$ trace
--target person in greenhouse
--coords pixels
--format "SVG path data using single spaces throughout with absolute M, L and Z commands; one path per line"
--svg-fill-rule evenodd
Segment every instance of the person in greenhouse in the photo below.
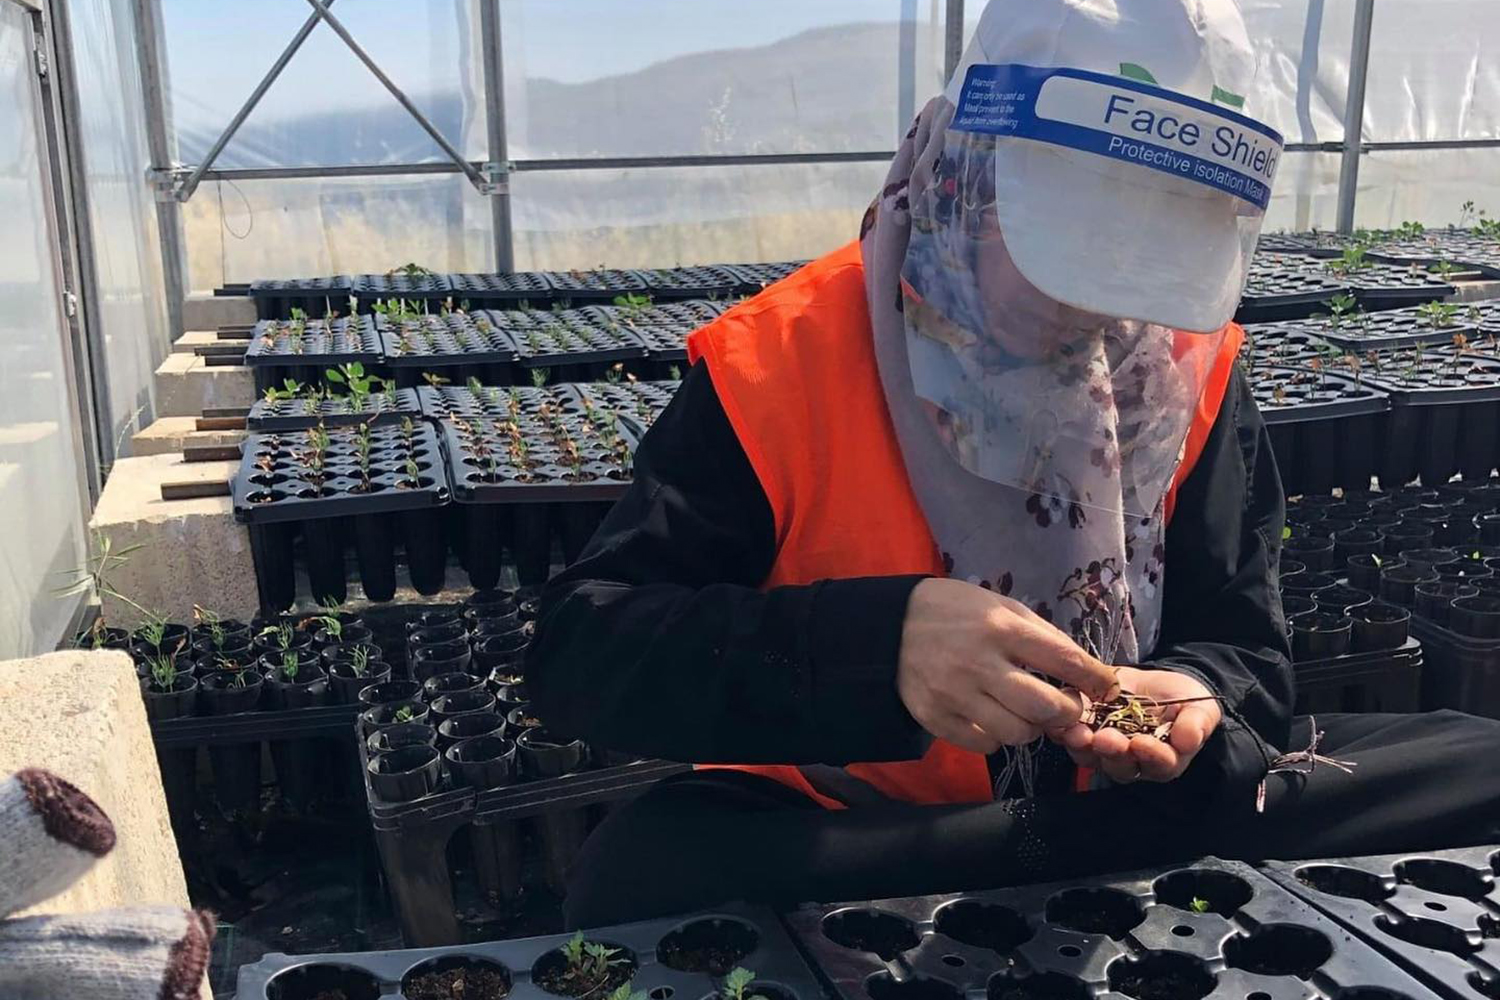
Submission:
M 1243 334 L 1232 321 L 1281 153 L 1281 136 L 1253 118 L 1255 58 L 1235 0 L 991 0 L 956 77 L 913 124 L 854 243 L 821 258 L 692 335 L 684 384 L 637 452 L 635 481 L 578 561 L 548 586 L 526 670 L 534 706 L 550 727 L 607 747 L 710 766 L 663 783 L 607 820 L 584 849 L 567 898 L 568 920 L 578 927 L 678 912 L 737 898 L 782 902 L 873 898 L 1042 881 L 1216 854 L 1242 858 L 1335 856 L 1500 841 L 1500 723 L 1452 713 L 1292 717 L 1293 679 L 1276 575 L 1286 504 L 1265 428 L 1235 360 Z

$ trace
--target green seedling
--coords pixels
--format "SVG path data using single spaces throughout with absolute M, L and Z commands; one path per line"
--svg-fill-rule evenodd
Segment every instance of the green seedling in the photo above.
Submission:
M 169 692 L 173 690 L 179 675 L 179 671 L 177 667 L 177 650 L 170 653 L 159 651 L 148 659 L 148 668 L 153 686 L 160 692 Z
M 1396 235 L 1402 239 L 1414 239 L 1422 236 L 1425 232 L 1425 226 L 1419 222 L 1413 221 L 1403 221 L 1395 231 Z
M 276 647 L 284 652 L 289 651 L 295 638 L 295 634 L 291 625 L 283 623 L 278 625 L 267 626 L 258 633 L 258 637 L 271 637 L 274 641 Z
M 1447 281 L 1452 275 L 1460 270 L 1458 266 L 1448 260 L 1444 259 L 1432 266 L 1431 270 L 1443 280 Z
M 582 932 L 578 933 L 560 948 L 567 964 L 566 976 L 576 983 L 601 983 L 607 978 L 612 968 L 625 964 L 627 960 L 621 956 L 621 949 L 610 947 L 601 943 L 586 940 Z
M 370 663 L 370 649 L 366 646 L 361 644 L 354 647 L 350 657 L 351 670 L 355 677 L 361 678 L 367 675 Z
M 633 989 L 633 981 L 622 984 L 609 994 L 608 1000 L 647 1000 L 647 994 L 643 991 L 637 991 Z
M 1433 301 L 1418 306 L 1416 310 L 1417 314 L 1427 321 L 1433 329 L 1440 329 L 1454 324 L 1459 311 L 1459 306 L 1453 303 Z
M 280 670 L 283 677 L 288 681 L 295 681 L 300 669 L 300 654 L 294 650 L 285 650 L 282 655 Z
M 325 371 L 325 377 L 330 383 L 346 386 L 350 399 L 351 409 L 356 411 L 363 410 L 369 396 L 380 391 L 385 384 L 385 380 L 377 376 L 366 374 L 363 364 L 359 362 L 352 362 Z
M 393 714 L 393 721 L 397 724 L 411 722 L 415 717 L 415 713 L 413 709 L 410 705 L 403 705 Z
M 1329 302 L 1330 311 L 1326 316 L 1335 331 L 1342 327 L 1345 318 L 1357 312 L 1358 308 L 1358 300 L 1352 295 L 1345 292 L 1332 298 Z
M 166 621 L 160 618 L 150 617 L 137 628 L 136 634 L 141 640 L 160 652 L 165 637 Z
M 450 379 L 432 372 L 424 372 L 422 375 L 423 380 L 432 388 L 437 389 L 444 385 L 449 384 Z
M 673 381 L 681 381 L 682 375 L 681 369 L 678 365 L 674 364 L 669 367 L 669 378 Z
M 271 403 L 291 400 L 301 395 L 305 387 L 299 382 L 293 379 L 284 379 L 281 389 L 273 386 L 267 388 L 262 396 L 266 402 Z
M 192 610 L 195 623 L 207 628 L 215 650 L 223 647 L 225 639 L 225 631 L 222 624 L 222 619 L 220 614 L 195 603 Z
M 539 389 L 546 386 L 550 377 L 550 369 L 546 368 L 534 368 L 531 375 L 533 386 Z
M 1195 897 L 1190 902 L 1189 907 L 1192 912 L 1198 914 L 1204 914 L 1209 912 L 1211 905 L 1209 901 Z

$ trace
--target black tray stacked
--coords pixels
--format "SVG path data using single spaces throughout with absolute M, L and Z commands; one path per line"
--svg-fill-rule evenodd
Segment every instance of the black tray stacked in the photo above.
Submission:
M 326 378 L 327 370 L 356 362 L 373 375 L 380 369 L 382 346 L 371 317 L 341 318 L 331 320 L 263 320 L 256 323 L 245 356 L 245 364 L 253 370 L 257 392 L 282 387 L 288 379 L 307 387 L 332 387 Z
M 1500 239 L 1463 229 L 1439 229 L 1412 236 L 1379 241 L 1371 247 L 1370 254 L 1373 258 L 1407 264 L 1418 263 L 1430 268 L 1446 263 L 1462 271 L 1478 271 L 1488 278 L 1500 277 Z
M 404 388 L 419 385 L 429 373 L 447 382 L 463 382 L 473 378 L 487 385 L 511 385 L 520 374 L 517 368 L 518 350 L 513 334 L 498 322 L 494 314 L 484 311 L 469 313 L 456 311 L 437 315 L 427 315 L 382 321 L 379 328 L 385 365 L 391 369 L 398 385 Z
M 448 275 L 417 269 L 411 271 L 399 270 L 383 274 L 363 274 L 351 276 L 351 287 L 359 312 L 370 313 L 378 302 L 405 303 L 408 308 L 416 307 L 435 311 L 445 301 L 453 297 L 452 285 Z
M 620 982 L 632 982 L 632 995 L 642 994 L 656 1000 L 706 1000 L 722 996 L 725 976 L 735 965 L 755 972 L 753 981 L 743 987 L 743 997 L 770 1000 L 821 1000 L 821 989 L 771 910 L 739 904 L 677 918 L 600 928 L 588 937 L 616 949 Z M 545 1000 L 558 994 L 548 992 L 538 983 L 562 963 L 561 947 L 569 942 L 570 935 L 551 936 L 459 946 L 417 950 L 335 954 L 308 957 L 274 954 L 241 969 L 236 994 L 239 1000 L 313 1000 L 318 997 L 341 997 L 352 1000 L 418 995 L 416 981 L 425 975 L 458 972 L 475 984 L 447 995 L 470 995 L 479 1000 L 506 995 L 521 1000 Z M 608 1000 L 614 989 L 612 985 L 594 990 L 587 1000 Z M 490 992 L 490 983 L 503 984 L 503 992 Z
M 1383 448 L 1382 429 L 1391 404 L 1387 395 L 1352 376 L 1305 368 L 1260 366 L 1253 371 L 1252 391 L 1265 420 L 1287 494 L 1323 492 L 1338 486 L 1368 484 L 1379 463 Z
M 259 280 L 251 283 L 248 292 L 255 305 L 258 319 L 291 319 L 295 310 L 300 310 L 307 318 L 322 318 L 331 313 L 336 315 L 347 313 L 351 294 L 351 279 L 344 275 L 321 278 Z
M 744 281 L 728 268 L 710 265 L 699 265 L 645 270 L 638 272 L 647 286 L 647 294 L 656 300 L 665 301 L 680 299 L 714 299 L 727 298 L 738 293 Z
M 1347 284 L 1321 267 L 1310 267 L 1307 257 L 1274 255 L 1261 252 L 1253 259 L 1247 281 L 1235 319 L 1241 323 L 1265 322 L 1301 318 L 1325 311 L 1331 299 L 1349 290 Z
M 260 432 L 307 430 L 321 423 L 330 427 L 365 423 L 386 424 L 420 416 L 420 404 L 415 390 L 390 387 L 361 396 L 347 395 L 332 396 L 323 394 L 298 396 L 293 398 L 262 398 L 253 404 L 246 420 L 247 431 Z
M 421 593 L 436 593 L 442 586 L 447 549 L 440 509 L 449 500 L 450 490 L 438 437 L 428 421 L 404 419 L 397 424 L 328 427 L 296 432 L 250 434 L 246 442 L 241 466 L 232 487 L 235 518 L 248 526 L 263 609 L 287 608 L 295 601 L 294 543 L 301 534 L 313 594 L 317 600 L 342 602 L 346 599 L 345 552 L 352 546 L 365 592 L 372 600 L 389 600 L 395 591 L 396 543 L 400 539 L 413 584 Z
M 1156 870 L 1088 880 L 1088 884 L 1064 883 L 980 892 L 805 907 L 787 918 L 793 934 L 841 1000 L 961 1000 L 965 998 L 1085 1000 L 1097 996 L 1276 1000 L 1315 997 L 1417 1000 L 1425 995 L 1421 986 L 1389 960 L 1309 904 L 1244 864 L 1206 859 L 1189 868 Z
M 554 293 L 544 274 L 536 272 L 503 272 L 499 273 L 458 273 L 447 275 L 456 304 L 465 309 L 514 308 L 532 304 L 541 305 L 551 301 Z
M 1495 882 L 1500 873 L 1500 847 L 1477 847 L 1460 849 L 1305 862 L 1270 862 L 1265 870 L 1270 877 L 1338 922 L 1349 933 L 1372 946 L 1435 995 L 1450 1000 L 1491 1000 L 1500 994 L 1500 893 Z

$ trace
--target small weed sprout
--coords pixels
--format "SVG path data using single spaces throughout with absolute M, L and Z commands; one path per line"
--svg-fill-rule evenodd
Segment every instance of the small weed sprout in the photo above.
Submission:
M 415 717 L 415 713 L 413 709 L 410 705 L 403 705 L 393 714 L 393 721 L 398 724 L 411 722 Z
M 1194 897 L 1190 902 L 1189 907 L 1192 912 L 1198 914 L 1204 914 L 1210 911 L 1211 904 L 1205 899 Z
M 533 386 L 539 389 L 546 386 L 550 377 L 550 370 L 547 368 L 533 368 L 531 375 Z

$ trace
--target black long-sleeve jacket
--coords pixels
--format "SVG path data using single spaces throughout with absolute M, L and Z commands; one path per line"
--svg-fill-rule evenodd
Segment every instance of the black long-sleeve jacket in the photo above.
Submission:
M 828 764 L 920 758 L 928 741 L 897 695 L 895 676 L 905 606 L 919 576 L 841 579 L 761 590 L 776 557 L 772 509 L 715 393 L 704 365 L 690 368 L 678 393 L 638 448 L 634 482 L 576 562 L 548 585 L 525 672 L 534 706 L 551 727 L 614 749 L 691 762 Z M 1292 701 L 1290 661 L 1275 576 L 1286 504 L 1264 426 L 1243 376 L 1236 371 L 1205 449 L 1181 487 L 1167 534 L 1161 639 L 1145 665 L 1195 674 L 1224 699 L 1227 720 L 1178 785 L 1209 795 L 1260 778 L 1271 755 L 1286 746 Z

